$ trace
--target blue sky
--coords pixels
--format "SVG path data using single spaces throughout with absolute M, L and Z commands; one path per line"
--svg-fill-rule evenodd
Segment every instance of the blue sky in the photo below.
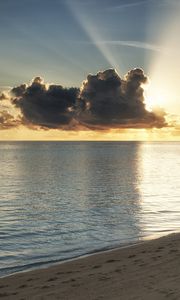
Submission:
M 0 38 L 1 42 L 0 53 L 0 86 L 13 86 L 23 82 L 27 82 L 37 75 L 44 77 L 46 81 L 57 83 L 68 86 L 79 86 L 86 77 L 88 73 L 93 73 L 110 67 L 114 67 L 123 75 L 130 69 L 136 67 L 141 67 L 148 73 L 151 62 L 154 56 L 158 51 L 158 38 L 159 34 L 164 28 L 164 21 L 169 14 L 176 8 L 177 1 L 158 0 L 158 1 L 146 0 L 100 0 L 102 1 L 87 0 L 0 0 Z M 126 42 L 127 45 L 121 44 Z

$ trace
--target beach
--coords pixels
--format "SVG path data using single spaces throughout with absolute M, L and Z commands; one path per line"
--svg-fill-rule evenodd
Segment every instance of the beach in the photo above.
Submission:
M 175 233 L 156 239 L 148 240 L 138 244 L 109 251 L 99 253 L 51 266 L 45 269 L 40 269 L 27 272 L 19 273 L 6 277 L 0 279 L 0 299 L 43 299 L 84 300 L 117 299 L 130 300 L 141 299 L 146 300 L 155 299 L 159 300 L 164 299 L 180 300 L 180 233 Z

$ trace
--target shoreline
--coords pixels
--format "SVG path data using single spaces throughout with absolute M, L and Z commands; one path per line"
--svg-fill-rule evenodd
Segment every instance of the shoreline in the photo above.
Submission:
M 53 260 L 45 262 L 41 261 L 39 262 L 26 265 L 14 266 L 12 269 L 17 269 L 16 271 L 2 275 L 0 275 L 0 279 L 15 275 L 32 271 L 40 270 L 45 269 L 62 264 L 69 262 L 73 262 L 73 261 L 81 259 L 98 254 L 102 254 L 107 253 L 111 251 L 120 250 L 126 248 L 132 247 L 136 245 L 142 244 L 147 241 L 157 239 L 171 234 L 178 233 L 177 231 L 167 230 L 167 234 L 166 235 L 162 235 L 162 233 L 158 233 L 145 236 L 143 236 L 140 238 L 136 240 L 132 241 L 128 243 L 123 243 L 120 245 L 116 245 L 112 247 L 106 247 L 92 250 L 81 255 L 79 255 L 72 257 L 64 259 L 61 259 Z M 3 270 L 7 269 L 11 269 L 11 267 L 8 267 L 3 269 Z
M 20 272 L 0 278 L 0 299 L 62 299 L 77 300 L 120 299 L 126 300 L 137 299 L 155 299 L 159 300 L 164 299 L 180 299 L 180 233 L 174 233 L 155 239 L 139 241 L 138 243 L 122 247 L 94 253 L 58 263 L 44 268 L 28 271 Z

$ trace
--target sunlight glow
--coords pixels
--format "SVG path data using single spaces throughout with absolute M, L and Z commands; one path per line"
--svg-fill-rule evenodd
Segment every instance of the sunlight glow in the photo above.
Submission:
M 180 7 L 179 3 L 174 2 L 174 5 L 166 18 L 164 17 L 161 21 L 164 27 L 164 30 L 157 33 L 159 42 L 162 48 L 169 49 L 168 53 L 164 53 L 162 52 L 156 53 L 150 66 L 149 74 L 148 74 L 151 82 L 146 94 L 147 101 L 146 99 L 147 106 L 158 105 L 162 106 L 166 111 L 172 114 L 180 114 L 180 91 L 179 87 L 180 69 L 179 51 L 180 45 L 179 29 L 180 27 Z
M 32 130 L 29 128 L 22 126 L 20 127 L 1 131 L 1 140 L 21 140 L 44 141 L 77 141 L 81 140 L 86 141 L 133 141 L 131 140 L 138 141 L 155 141 L 159 140 L 160 141 L 167 140 L 171 141 L 175 140 L 179 140 L 179 133 L 178 137 L 174 128 L 165 128 L 159 129 L 155 128 L 149 129 L 113 129 L 106 131 L 74 131 L 66 131 L 54 129 L 46 131 L 47 130 Z
M 169 96 L 164 89 L 159 89 L 159 87 L 154 85 L 154 86 L 150 84 L 146 87 L 143 87 L 145 91 L 144 95 L 145 97 L 145 101 L 146 107 L 149 111 L 153 110 L 154 107 L 161 107 L 163 108 L 167 106 L 167 101 L 168 103 Z

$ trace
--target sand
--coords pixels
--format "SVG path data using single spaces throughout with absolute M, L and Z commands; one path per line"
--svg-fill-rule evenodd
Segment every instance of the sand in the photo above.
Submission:
M 180 233 L 167 236 L 157 239 L 148 241 L 129 247 L 110 251 L 97 254 L 61 264 L 44 269 L 26 272 L 17 274 L 0 279 L 0 299 L 59 299 L 64 300 L 68 299 L 73 300 L 100 300 L 105 299 L 112 300 L 116 299 L 121 300 L 142 300 L 180 299 Z

